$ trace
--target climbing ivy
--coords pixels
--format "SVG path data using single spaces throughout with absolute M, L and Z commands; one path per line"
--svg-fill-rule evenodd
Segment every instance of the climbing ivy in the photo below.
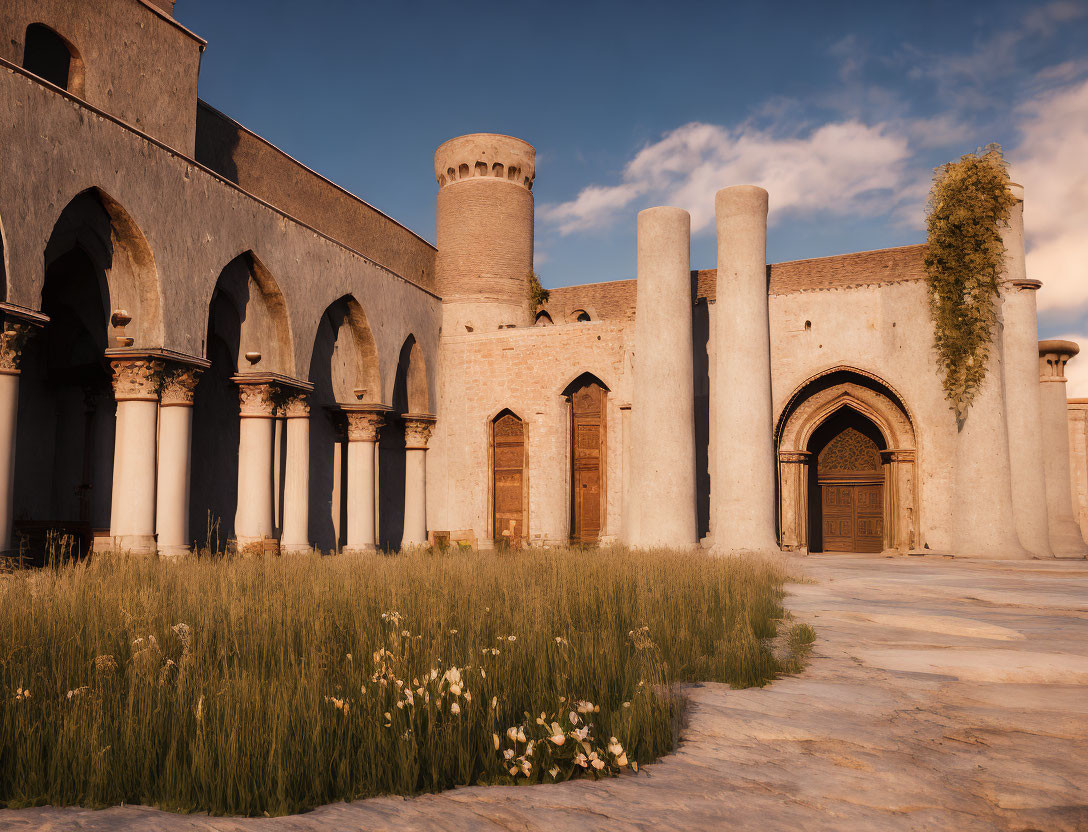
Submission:
M 1000 228 L 1008 221 L 1015 199 L 1010 191 L 1007 167 L 1000 145 L 993 144 L 936 169 L 927 207 L 928 242 L 925 260 L 937 355 L 943 374 L 944 391 L 961 425 L 985 377 L 992 341 L 1005 251 Z
M 528 273 L 528 294 L 531 313 L 535 313 L 540 307 L 547 303 L 550 297 L 550 292 L 542 286 L 538 276 L 533 270 Z

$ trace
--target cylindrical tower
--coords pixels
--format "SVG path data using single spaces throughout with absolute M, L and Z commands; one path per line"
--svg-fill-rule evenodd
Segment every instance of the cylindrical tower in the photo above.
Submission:
M 775 481 L 772 414 L 768 288 L 766 258 L 768 192 L 751 184 L 724 188 L 716 193 L 718 253 L 716 283 L 714 361 L 716 369 L 713 409 L 716 419 L 713 478 L 711 492 L 714 551 L 722 556 L 747 551 L 777 552 Z
M 1023 546 L 1036 557 L 1052 557 L 1049 539 L 1038 369 L 1036 292 L 1041 285 L 1039 281 L 1027 279 L 1026 272 L 1023 227 L 1023 188 L 1015 184 L 1010 187 L 1017 200 L 1002 234 L 1005 249 L 1004 312 L 1003 345 L 1010 462 L 1013 485 L 1013 507 L 1018 535 Z
M 637 288 L 634 362 L 632 475 L 629 481 L 629 503 L 623 509 L 638 513 L 638 531 L 631 534 L 630 545 L 646 548 L 663 546 L 691 548 L 697 544 L 691 282 L 690 267 L 690 217 L 687 211 L 673 207 L 656 207 L 639 212 L 637 223 Z
M 1044 458 L 1051 547 L 1056 558 L 1084 558 L 1088 550 L 1075 518 L 1072 492 L 1065 366 L 1070 359 L 1079 353 L 1079 346 L 1074 342 L 1063 340 L 1045 340 L 1038 343 L 1040 365 L 1041 421 L 1044 440 Z
M 535 149 L 524 141 L 509 136 L 481 133 L 451 139 L 436 149 L 435 172 L 439 187 L 437 199 L 437 252 L 436 277 L 437 291 L 443 301 L 443 334 L 450 335 L 472 331 L 486 331 L 529 324 L 528 279 L 533 267 L 534 201 L 531 190 L 535 174 Z

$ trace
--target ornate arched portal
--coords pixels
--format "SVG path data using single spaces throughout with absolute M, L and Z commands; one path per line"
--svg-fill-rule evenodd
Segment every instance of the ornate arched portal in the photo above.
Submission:
M 912 419 L 900 396 L 879 378 L 858 369 L 839 367 L 821 374 L 800 385 L 787 404 L 777 422 L 776 439 L 779 467 L 779 526 L 781 547 L 786 550 L 810 549 L 814 551 L 905 551 L 920 546 L 916 480 L 917 445 Z

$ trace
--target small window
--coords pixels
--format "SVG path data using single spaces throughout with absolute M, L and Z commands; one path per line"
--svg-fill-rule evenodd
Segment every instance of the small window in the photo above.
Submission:
M 81 65 L 78 57 L 66 41 L 50 28 L 41 24 L 31 24 L 26 31 L 23 64 L 24 68 L 47 81 L 65 90 L 80 93 L 79 72 Z
M 578 310 L 573 317 L 576 322 L 591 322 L 591 317 L 587 312 L 583 310 Z

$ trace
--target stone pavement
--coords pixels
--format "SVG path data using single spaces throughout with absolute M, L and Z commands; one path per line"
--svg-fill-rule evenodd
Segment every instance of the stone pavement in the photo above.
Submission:
M 105 830 L 504 830 L 750 829 L 755 830 L 1088 830 L 1088 561 L 981 562 L 929 557 L 814 556 L 792 562 L 815 582 L 791 585 L 790 610 L 817 628 L 816 650 L 805 673 L 761 689 L 735 691 L 716 683 L 691 687 L 691 720 L 678 751 L 639 774 L 595 783 L 581 781 L 550 786 L 467 788 L 413 799 L 385 798 L 327 806 L 304 815 L 272 819 L 238 819 L 172 815 L 136 806 L 98 811 L 48 808 L 0 812 L 0 829 Z

